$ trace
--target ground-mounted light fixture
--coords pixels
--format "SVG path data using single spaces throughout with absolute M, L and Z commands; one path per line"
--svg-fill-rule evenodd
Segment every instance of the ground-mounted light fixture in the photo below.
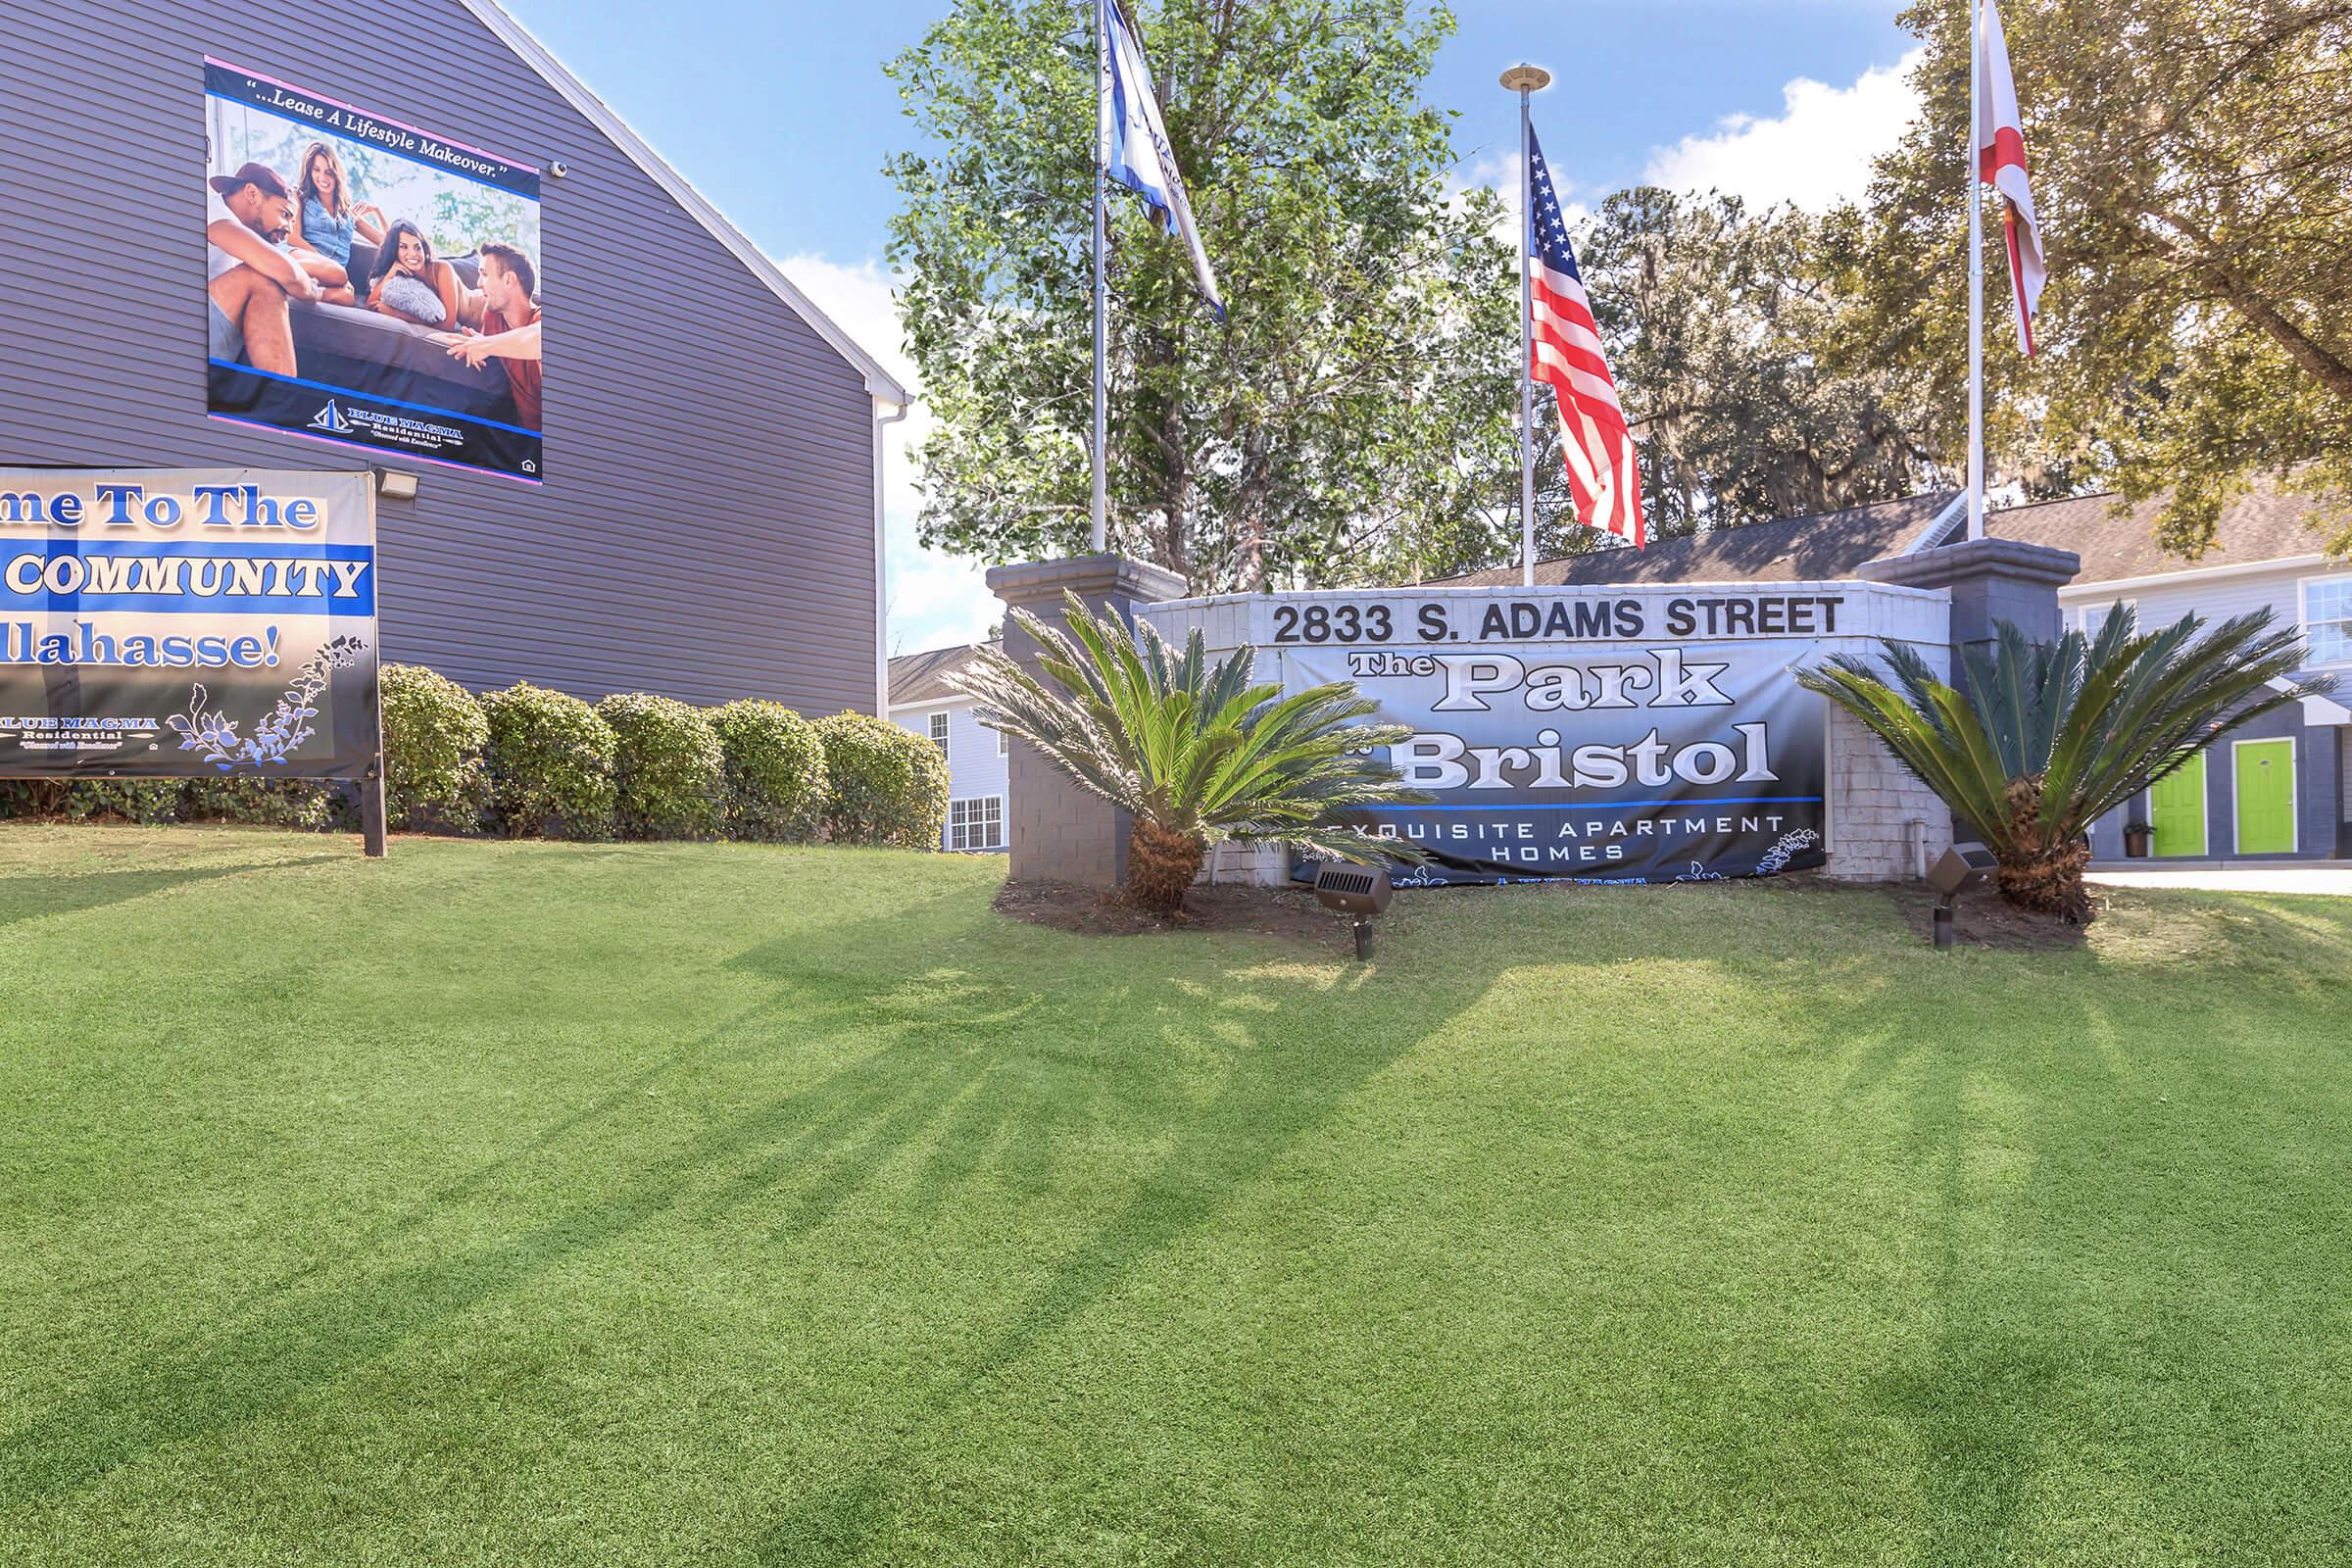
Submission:
M 418 476 L 413 472 L 385 468 L 374 470 L 376 491 L 380 498 L 393 501 L 412 501 L 417 496 L 419 485 Z
M 1955 901 L 1960 894 L 1985 885 L 1997 864 L 1995 857 L 1981 844 L 1964 844 L 1948 849 L 1928 871 L 1928 882 L 1941 897 L 1934 911 L 1933 946 L 1939 951 L 1953 946 L 1954 934 Z
M 1332 861 L 1319 865 L 1313 885 L 1317 900 L 1327 908 L 1352 915 L 1356 958 L 1366 961 L 1371 956 L 1373 918 L 1386 911 L 1394 894 L 1386 869 Z

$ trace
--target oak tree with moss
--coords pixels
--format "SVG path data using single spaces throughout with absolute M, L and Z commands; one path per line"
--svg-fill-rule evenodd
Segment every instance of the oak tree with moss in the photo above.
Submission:
M 1997 208 L 1987 233 L 1988 443 L 1996 479 L 2017 478 L 2037 495 L 2110 484 L 2133 501 L 2166 494 L 2158 529 L 2167 547 L 2192 554 L 2210 542 L 2223 506 L 2267 471 L 2332 499 L 2336 528 L 2352 520 L 2352 6 L 2328 0 L 2251 0 L 2218 7 L 2189 0 L 2009 0 L 2003 13 L 2052 273 L 2037 321 L 2038 361 L 2025 361 L 2009 328 Z M 1834 352 L 1847 362 L 1912 370 L 1926 379 L 1940 448 L 1956 452 L 1964 438 L 1967 6 L 1929 0 L 1901 18 L 1927 46 L 1916 75 L 1924 112 L 1897 150 L 1882 161 L 1866 211 L 1849 209 L 1836 219 L 1838 274 L 1874 311 Z

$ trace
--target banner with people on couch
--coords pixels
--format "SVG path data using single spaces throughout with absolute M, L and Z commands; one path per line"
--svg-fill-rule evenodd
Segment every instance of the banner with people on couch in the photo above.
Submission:
M 539 180 L 537 170 L 242 67 L 206 58 L 208 410 L 214 416 L 424 462 L 454 465 L 532 482 L 543 480 Z

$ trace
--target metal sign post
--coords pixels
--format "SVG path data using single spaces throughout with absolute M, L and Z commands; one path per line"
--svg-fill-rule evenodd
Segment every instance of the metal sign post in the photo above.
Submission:
M 1521 207 L 1522 344 L 1519 367 L 1522 565 L 1522 586 L 1533 587 L 1535 582 L 1536 533 L 1534 499 L 1532 335 L 1532 263 L 1534 215 L 1529 195 L 1532 159 L 1532 123 L 1529 95 L 1549 85 L 1551 74 L 1531 65 L 1520 64 L 1506 70 L 1500 76 L 1501 86 L 1519 95 L 1521 171 L 1519 198 Z

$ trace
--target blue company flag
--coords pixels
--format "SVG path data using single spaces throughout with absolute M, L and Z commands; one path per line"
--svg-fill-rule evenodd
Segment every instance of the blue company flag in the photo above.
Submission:
M 1102 97 L 1100 162 L 1107 177 L 1142 196 L 1155 224 L 1165 233 L 1172 225 L 1188 248 L 1196 272 L 1199 291 L 1218 321 L 1226 320 L 1226 312 L 1197 228 L 1159 111 L 1147 63 L 1118 0 L 1106 0 L 1103 9 L 1107 38 L 1101 88 Z

